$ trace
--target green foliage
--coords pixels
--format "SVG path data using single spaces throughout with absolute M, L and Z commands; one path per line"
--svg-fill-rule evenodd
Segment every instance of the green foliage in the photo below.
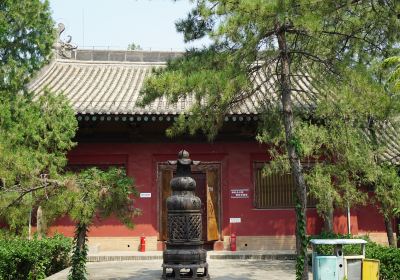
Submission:
M 127 177 L 124 171 L 117 169 L 111 169 L 105 172 L 93 168 L 77 174 L 64 174 L 64 167 L 67 162 L 66 153 L 76 144 L 71 140 L 75 135 L 77 124 L 74 111 L 63 96 L 47 92 L 41 96 L 34 96 L 26 90 L 26 86 L 32 76 L 49 60 L 54 39 L 53 21 L 51 20 L 48 1 L 34 0 L 24 0 L 18 1 L 6 0 L 0 2 L 0 159 L 0 220 L 5 221 L 9 230 L 21 235 L 28 224 L 28 214 L 39 206 L 43 209 L 45 218 L 49 222 L 62 215 L 69 215 L 77 225 L 77 234 L 74 245 L 72 279 L 85 279 L 85 266 L 87 251 L 86 238 L 89 227 L 95 218 L 104 218 L 114 214 L 127 226 L 133 227 L 133 216 L 139 214 L 139 210 L 133 207 L 133 199 L 137 194 L 132 180 Z M 30 247 L 35 251 L 29 252 L 25 248 L 18 253 L 27 258 L 22 267 L 15 267 L 19 263 L 9 258 L 0 258 L 1 269 L 12 269 L 5 274 L 4 279 L 42 279 L 49 273 L 53 273 L 60 260 L 50 258 L 52 251 L 39 251 L 44 241 L 29 244 L 21 240 L 21 246 Z M 60 252 L 59 257 L 66 257 Z
M 133 179 L 127 177 L 123 169 L 115 168 L 111 168 L 106 171 L 102 171 L 96 168 L 90 168 L 75 174 L 65 174 L 64 181 L 50 200 L 45 201 L 41 205 L 47 215 L 47 219 L 51 221 L 56 217 L 66 214 L 76 223 L 76 229 L 74 239 L 74 246 L 72 260 L 72 268 L 69 275 L 69 279 L 76 280 L 81 280 L 86 279 L 86 270 L 85 266 L 87 259 L 87 235 L 90 226 L 95 219 L 102 219 L 114 215 L 128 227 L 133 227 L 133 217 L 140 214 L 140 210 L 134 207 L 133 202 L 138 193 L 134 185 Z
M 389 280 L 393 280 L 400 279 L 400 250 L 396 248 L 391 247 L 387 247 L 373 243 L 366 245 L 366 258 L 374 259 L 378 259 L 380 262 L 380 279 Z
M 124 170 L 120 168 L 111 168 L 106 171 L 102 171 L 96 168 L 90 168 L 75 174 L 66 174 L 63 185 L 51 200 L 47 201 L 42 204 L 45 213 L 50 211 L 56 206 L 60 207 L 57 215 L 64 214 L 68 214 L 74 222 L 90 225 L 95 217 L 99 219 L 109 217 L 113 214 L 127 226 L 132 227 L 132 220 L 133 216 L 141 212 L 133 206 L 134 198 L 139 195 L 135 187 L 133 179 L 127 176 Z
M 0 5 L 0 95 L 6 94 L 15 95 L 20 90 L 22 90 L 34 73 L 40 69 L 48 60 L 55 37 L 53 19 L 52 21 L 48 1 L 34 0 L 21 0 L 17 1 L 11 0 L 1 0 Z
M 73 111 L 65 97 L 47 92 L 47 93 L 35 100 L 21 96 L 17 96 L 14 100 L 3 99 L 0 106 L 0 132 L 4 137 L 0 140 L 2 156 L 0 165 L 1 167 L 0 175 L 6 187 L 19 182 L 28 182 L 34 177 L 38 177 L 43 171 L 50 176 L 53 176 L 61 171 L 66 163 L 65 153 L 76 144 L 70 139 L 74 137 L 77 126 L 77 122 Z
M 50 197 L 54 189 L 50 183 L 43 181 L 43 174 L 50 179 L 55 179 L 62 171 L 67 161 L 65 155 L 75 144 L 72 140 L 77 128 L 77 122 L 72 109 L 63 96 L 48 93 L 34 100 L 26 96 L 18 95 L 12 99 L 0 97 L 0 134 L 4 137 L 0 137 L 0 176 L 1 180 L 0 215 L 13 230 L 18 229 L 27 224 L 27 220 L 30 209 L 38 205 L 45 197 Z
M 386 148 L 387 143 L 379 137 L 388 121 L 394 126 L 398 127 L 397 117 L 400 109 L 399 96 L 394 94 L 388 94 L 383 85 L 374 82 L 370 71 L 357 66 L 357 71 L 345 70 L 345 77 L 340 78 L 330 75 L 326 75 L 327 81 L 318 81 L 321 92 L 313 110 L 309 112 L 299 111 L 295 116 L 296 136 L 292 142 L 298 152 L 302 162 L 310 164 L 305 177 L 309 192 L 318 200 L 317 209 L 320 215 L 325 218 L 334 205 L 343 209 L 350 205 L 364 204 L 368 198 L 362 190 L 361 186 L 375 186 L 375 190 L 379 193 L 378 198 L 381 203 L 385 200 L 388 205 L 387 209 L 394 209 L 400 201 L 398 194 L 398 183 L 400 179 L 395 173 L 394 167 L 389 166 L 381 161 L 381 155 Z M 266 113 L 258 139 L 261 143 L 274 143 L 268 154 L 275 160 L 267 165 L 265 173 L 273 173 L 287 171 L 289 167 L 288 157 L 281 152 L 285 147 L 285 137 L 282 133 L 282 125 L 275 117 L 270 118 Z M 281 126 L 281 131 L 270 128 L 274 126 Z M 385 174 L 390 171 L 391 175 Z
M 0 239 L 0 279 L 3 280 L 11 279 L 15 280 L 32 279 L 43 279 L 69 266 L 72 243 L 70 239 L 57 234 L 56 236 L 49 238 L 29 240 L 18 238 Z
M 322 1 L 286 0 L 272 1 L 256 0 L 240 1 L 218 0 L 197 0 L 195 8 L 188 14 L 187 19 L 177 22 L 177 29 L 184 34 L 185 42 L 209 36 L 213 42 L 210 47 L 188 50 L 183 57 L 170 61 L 166 68 L 157 70 L 148 78 L 142 91 L 143 97 L 142 104 L 145 105 L 164 95 L 169 102 L 175 103 L 181 98 L 191 96 L 194 105 L 166 132 L 171 136 L 184 132 L 194 133 L 199 130 L 213 138 L 222 125 L 225 114 L 242 106 L 251 98 L 255 102 L 259 113 L 265 116 L 260 128 L 259 141 L 275 145 L 270 154 L 274 161 L 269 167 L 286 171 L 290 169 L 299 185 L 297 195 L 305 193 L 302 167 L 299 160 L 324 160 L 328 163 L 319 163 L 318 175 L 311 173 L 308 177 L 310 191 L 320 195 L 326 186 L 330 190 L 321 200 L 320 213 L 333 206 L 334 201 L 340 206 L 349 203 L 358 203 L 364 199 L 356 188 L 364 180 L 374 180 L 377 176 L 372 169 L 375 152 L 369 149 L 366 138 L 358 129 L 368 122 L 369 114 L 382 120 L 382 111 L 376 111 L 379 107 L 386 108 L 388 103 L 379 103 L 385 99 L 384 94 L 376 95 L 378 87 L 372 74 L 354 76 L 361 64 L 368 71 L 374 60 L 380 60 L 392 52 L 398 42 L 400 22 L 397 17 L 400 7 L 395 1 L 376 0 L 370 1 Z M 300 79 L 316 87 L 318 91 L 327 95 L 320 104 L 312 104 L 305 108 L 298 107 L 294 99 L 310 93 L 297 84 Z M 306 267 L 301 264 L 302 256 L 299 260 L 296 279 L 307 279 Z M 276 80 L 275 87 L 264 89 L 265 85 Z M 366 89 L 366 93 L 357 98 L 357 94 Z M 298 248 L 299 253 L 304 254 L 304 248 Z M 302 215 L 297 214 L 298 225 Z M 332 161 L 340 165 L 334 168 Z M 353 111 L 358 113 L 354 116 L 350 115 Z M 305 267 L 304 271 L 300 272 L 300 267 Z M 300 211 L 305 211 L 305 204 Z
M 396 210 L 400 208 L 400 177 L 396 168 L 392 166 L 388 165 L 382 165 L 379 170 L 380 172 L 378 176 L 378 179 L 375 185 L 375 193 L 376 197 L 380 204 L 380 208 L 382 213 L 386 218 L 391 219 L 399 215 L 398 211 Z
M 66 163 L 65 153 L 74 146 L 72 139 L 77 128 L 77 122 L 73 112 L 64 97 L 47 92 L 42 97 L 33 97 L 26 89 L 27 84 L 37 71 L 48 62 L 51 56 L 51 50 L 55 37 L 48 1 L 34 0 L 24 0 L 20 1 L 4 0 L 0 4 L 0 136 L 0 218 L 6 222 L 11 230 L 22 233 L 23 227 L 27 225 L 28 215 L 32 208 L 37 206 L 44 198 L 48 199 L 57 184 L 51 185 L 47 179 L 55 180 Z
M 128 45 L 127 50 L 135 51 L 136 50 L 142 50 L 142 48 L 139 44 L 131 43 L 129 44 Z
M 346 1 L 325 2 L 295 1 L 277 1 L 269 3 L 262 1 L 209 1 L 201 0 L 186 19 L 177 23 L 177 29 L 183 32 L 187 41 L 194 40 L 209 35 L 215 42 L 210 48 L 188 50 L 183 57 L 169 62 L 166 69 L 158 69 L 148 79 L 143 90 L 143 104 L 148 104 L 163 94 L 173 103 L 188 95 L 196 100 L 189 113 L 181 116 L 167 133 L 170 137 L 186 131 L 193 134 L 199 129 L 213 139 L 223 122 L 224 115 L 244 103 L 249 98 L 259 99 L 259 111 L 264 116 L 257 139 L 261 142 L 276 145 L 267 152 L 275 160 L 267 166 L 271 172 L 285 172 L 290 170 L 289 157 L 283 153 L 288 145 L 293 147 L 303 162 L 318 162 L 306 177 L 309 190 L 319 201 L 317 208 L 322 216 L 335 205 L 339 207 L 345 207 L 366 202 L 366 196 L 359 191 L 359 185 L 376 183 L 379 175 L 376 159 L 383 147 L 367 141 L 365 130 L 375 130 L 398 113 L 400 106 L 398 96 L 391 96 L 376 79 L 376 74 L 371 72 L 371 61 L 382 60 L 383 56 L 393 51 L 393 46 L 399 38 L 396 28 L 400 26 L 397 17 L 398 5 L 388 1 L 373 1 L 353 4 Z M 292 70 L 292 82 L 302 75 L 311 80 L 317 91 L 318 102 L 306 109 L 295 108 L 294 134 L 287 143 L 280 106 L 274 98 L 267 93 L 257 94 L 260 84 L 276 78 L 279 73 L 281 51 L 276 43 L 278 32 L 285 32 Z M 298 95 L 310 94 L 300 89 L 300 93 L 291 93 Z M 375 127 L 367 127 L 372 119 L 375 123 Z M 280 98 L 283 92 L 277 87 Z M 279 24 L 283 30 L 276 30 Z
M 232 105 L 232 98 L 245 88 L 250 89 L 250 85 L 242 65 L 231 57 L 229 53 L 222 53 L 213 48 L 204 50 L 191 50 L 187 52 L 185 56 L 169 62 L 168 65 L 169 72 L 162 69 L 156 69 L 147 81 L 144 87 L 145 96 L 143 97 L 142 104 L 147 104 L 163 94 L 168 98 L 170 102 L 175 103 L 182 97 L 190 93 L 195 100 L 193 107 L 191 109 L 191 114 L 189 118 L 181 117 L 173 128 L 169 130 L 169 135 L 175 135 L 187 131 L 193 135 L 199 129 L 209 136 L 210 139 L 214 137 L 223 123 L 223 116 Z
M 400 92 L 400 56 L 395 56 L 385 59 L 383 64 L 384 65 L 382 65 L 384 69 L 389 69 L 389 74 L 387 80 L 393 91 L 395 91 Z

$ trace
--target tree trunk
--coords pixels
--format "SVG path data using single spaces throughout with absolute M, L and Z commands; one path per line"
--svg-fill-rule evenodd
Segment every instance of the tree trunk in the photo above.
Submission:
M 284 31 L 280 25 L 277 29 L 277 36 L 280 53 L 281 64 L 280 71 L 280 89 L 283 114 L 283 119 L 285 130 L 286 143 L 288 155 L 291 167 L 291 171 L 296 183 L 296 194 L 297 198 L 296 207 L 296 250 L 297 254 L 296 275 L 296 279 L 308 280 L 307 248 L 306 229 L 306 213 L 307 199 L 306 186 L 303 174 L 302 167 L 296 146 L 297 145 L 296 138 L 294 134 L 294 122 L 291 97 L 290 78 L 290 58 L 287 50 L 286 35 Z
M 392 220 L 391 218 L 384 216 L 384 219 L 386 230 L 388 241 L 390 247 L 397 247 L 396 244 L 397 246 L 394 236 Z
M 323 216 L 324 222 L 324 231 L 328 233 L 333 233 L 333 216 L 334 210 L 333 212 L 333 207 L 328 210 L 329 211 L 324 212 Z
M 43 224 L 43 214 L 41 206 L 39 206 L 37 210 L 37 228 L 36 232 L 37 232 L 38 239 L 41 239 L 43 235 L 43 229 L 44 231 Z
M 83 223 L 77 223 L 76 227 L 74 239 L 74 244 L 71 269 L 69 273 L 68 280 L 87 280 L 86 263 L 88 250 L 87 245 L 87 235 L 89 226 Z
M 32 207 L 29 214 L 28 232 L 28 240 L 31 240 L 32 238 Z
M 79 224 L 78 227 L 77 236 L 77 240 L 76 245 L 77 243 L 77 248 L 81 253 L 85 247 L 86 243 L 87 233 L 87 229 L 86 225 Z
M 397 243 L 397 248 L 400 248 L 400 218 L 396 218 L 395 225 L 396 225 L 396 229 Z

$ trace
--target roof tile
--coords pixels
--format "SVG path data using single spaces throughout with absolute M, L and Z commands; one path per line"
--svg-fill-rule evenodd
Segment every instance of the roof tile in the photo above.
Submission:
M 29 89 L 38 95 L 42 94 L 46 88 L 56 92 L 62 92 L 70 101 L 77 114 L 97 114 L 116 115 L 127 114 L 132 115 L 155 114 L 159 115 L 176 114 L 187 111 L 195 101 L 194 97 L 182 98 L 175 104 L 170 104 L 164 96 L 143 108 L 137 106 L 140 90 L 146 77 L 150 75 L 153 67 L 165 67 L 166 60 L 182 55 L 181 53 L 169 52 L 106 51 L 80 50 L 74 52 L 73 59 L 57 59 L 43 69 L 37 78 L 29 85 Z M 254 85 L 259 88 L 254 95 L 245 98 L 234 108 L 230 110 L 229 114 L 256 114 L 263 108 L 263 103 L 276 104 L 280 100 L 276 87 L 278 83 L 277 77 L 273 76 L 265 81 L 266 74 L 262 72 L 256 72 L 254 79 Z M 294 81 L 293 101 L 295 106 L 306 108 L 313 106 L 318 98 L 318 92 L 311 83 L 310 77 L 301 72 Z M 384 159 L 396 163 L 400 163 L 400 130 L 388 125 L 380 132 L 380 141 L 387 143 L 387 148 L 382 155 Z

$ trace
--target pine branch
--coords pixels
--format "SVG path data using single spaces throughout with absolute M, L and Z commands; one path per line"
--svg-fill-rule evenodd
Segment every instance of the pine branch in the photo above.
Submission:
M 28 189 L 23 188 L 19 189 L 14 189 L 10 188 L 6 190 L 3 191 L 8 192 L 15 192 L 20 193 L 18 197 L 8 204 L 4 209 L 5 210 L 17 204 L 27 195 L 34 192 L 42 189 L 46 189 L 48 187 L 54 188 L 59 187 L 65 185 L 65 183 L 58 180 L 48 179 L 38 179 L 39 184 L 41 184 L 40 186 L 28 188 Z
M 325 58 L 325 60 L 322 58 L 318 56 L 305 51 L 295 50 L 291 51 L 288 51 L 289 54 L 299 54 L 306 57 L 307 58 L 311 59 L 313 61 L 325 64 L 326 66 L 328 63 L 328 62 Z
M 376 48 L 381 51 L 384 50 L 379 46 L 366 39 L 367 34 L 363 37 L 359 37 L 355 35 L 351 34 L 347 34 L 336 31 L 328 31 L 324 30 L 326 31 L 321 31 L 321 33 L 329 35 L 336 35 L 341 36 L 346 38 L 346 40 L 353 39 L 363 41 L 367 43 L 375 48 Z

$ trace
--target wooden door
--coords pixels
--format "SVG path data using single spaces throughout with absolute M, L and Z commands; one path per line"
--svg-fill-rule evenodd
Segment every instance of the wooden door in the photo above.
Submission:
M 202 207 L 201 211 L 203 224 L 202 229 L 202 239 L 206 241 L 212 241 L 219 240 L 220 235 L 219 231 L 219 174 L 218 169 L 203 169 L 201 167 L 194 171 L 192 175 L 196 182 L 196 195 L 202 200 Z M 160 233 L 159 240 L 163 241 L 167 240 L 167 213 L 166 200 L 171 194 L 170 181 L 173 176 L 173 170 L 169 169 L 165 169 L 161 168 L 160 173 L 159 184 L 160 188 Z
M 207 185 L 206 186 L 206 194 L 207 192 L 206 199 L 207 211 L 206 215 L 207 223 L 207 241 L 213 241 L 219 239 L 219 205 L 218 201 L 219 201 L 218 197 L 219 189 L 219 178 L 218 173 L 216 169 L 206 170 Z
M 161 196 L 160 201 L 161 199 L 160 212 L 161 216 L 160 227 L 160 235 L 159 239 L 163 241 L 168 239 L 167 238 L 167 210 L 166 199 L 171 195 L 172 191 L 171 192 L 170 182 L 172 178 L 173 174 L 172 170 L 171 170 L 163 169 L 165 170 L 161 170 L 160 186 L 161 190 Z

